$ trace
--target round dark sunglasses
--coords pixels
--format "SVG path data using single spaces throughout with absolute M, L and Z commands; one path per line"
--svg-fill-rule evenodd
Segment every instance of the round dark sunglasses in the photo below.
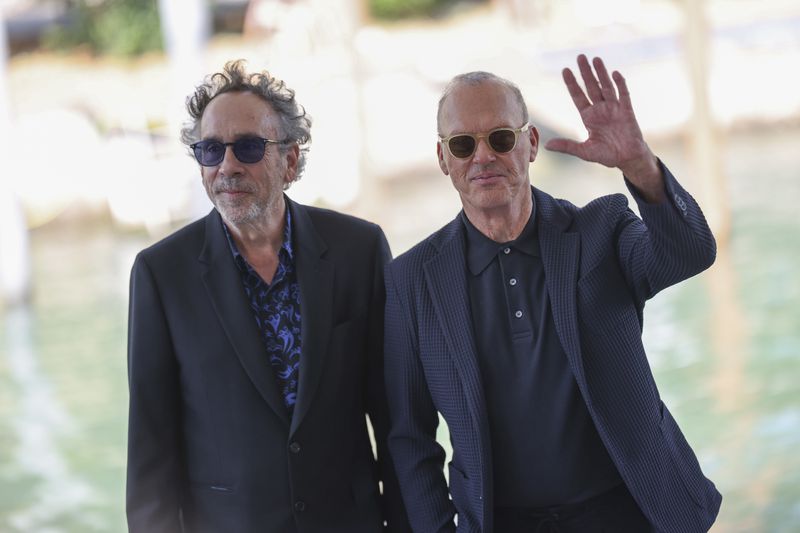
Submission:
M 459 159 L 466 159 L 473 155 L 477 147 L 479 139 L 484 138 L 487 142 L 489 147 L 496 153 L 508 153 L 514 149 L 519 135 L 530 128 L 530 124 L 526 123 L 521 127 L 516 129 L 508 128 L 498 128 L 486 133 L 475 134 L 463 133 L 454 134 L 448 137 L 440 137 L 440 141 L 445 145 L 452 156 Z
M 282 144 L 287 141 L 281 141 L 268 139 L 255 136 L 249 136 L 240 138 L 233 142 L 224 143 L 220 141 L 211 139 L 197 142 L 190 145 L 196 159 L 201 166 L 214 166 L 218 165 L 223 161 L 227 147 L 232 146 L 233 152 L 238 161 L 247 164 L 252 164 L 261 161 L 265 154 L 267 143 Z

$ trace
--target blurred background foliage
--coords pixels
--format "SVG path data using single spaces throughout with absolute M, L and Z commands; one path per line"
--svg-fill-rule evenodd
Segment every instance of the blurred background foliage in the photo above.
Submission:
M 388 21 L 402 19 L 423 17 L 440 16 L 450 8 L 460 3 L 459 0 L 369 0 L 369 9 L 372 16 L 379 20 L 384 20 Z M 485 0 L 472 1 L 472 3 L 478 3 Z
M 163 41 L 159 21 L 158 7 L 156 0 L 107 0 L 103 1 L 75 0 L 70 7 L 64 24 L 54 26 L 43 34 L 43 44 L 47 49 L 68 51 L 78 47 L 85 47 L 95 54 L 129 57 L 163 49 Z
M 42 34 L 42 44 L 45 49 L 66 52 L 83 47 L 96 55 L 106 55 L 124 57 L 134 57 L 150 52 L 163 51 L 163 38 L 160 26 L 157 0 L 73 0 L 69 5 L 67 13 L 60 24 L 54 25 Z M 487 0 L 368 0 L 367 11 L 374 20 L 387 22 L 430 17 L 441 17 L 464 5 L 487 3 Z

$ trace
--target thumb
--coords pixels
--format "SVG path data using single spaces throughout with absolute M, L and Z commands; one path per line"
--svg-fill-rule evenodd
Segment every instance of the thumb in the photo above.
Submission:
M 581 143 L 569 139 L 561 138 L 555 138 L 548 141 L 545 145 L 545 149 L 556 152 L 564 153 L 575 156 L 580 157 L 581 152 Z

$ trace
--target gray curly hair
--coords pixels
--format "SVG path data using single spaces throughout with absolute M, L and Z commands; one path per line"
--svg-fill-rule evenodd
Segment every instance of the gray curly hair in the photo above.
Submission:
M 181 142 L 188 146 L 199 141 L 200 124 L 204 111 L 212 99 L 221 94 L 228 92 L 250 92 L 262 98 L 278 115 L 283 136 L 288 142 L 278 146 L 284 154 L 291 143 L 297 143 L 300 149 L 295 180 L 299 180 L 305 167 L 307 154 L 310 148 L 311 138 L 311 120 L 304 108 L 295 99 L 295 92 L 282 81 L 274 77 L 266 70 L 259 73 L 247 73 L 244 60 L 228 61 L 222 71 L 207 76 L 202 84 L 196 87 L 194 93 L 187 98 L 186 105 L 190 118 L 181 131 Z M 287 183 L 285 189 L 292 184 Z

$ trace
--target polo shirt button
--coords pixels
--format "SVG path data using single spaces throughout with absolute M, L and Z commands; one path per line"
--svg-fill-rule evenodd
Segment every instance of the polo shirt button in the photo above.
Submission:
M 304 512 L 306 509 L 306 505 L 304 501 L 300 500 L 299 500 L 294 503 L 294 508 L 296 512 Z
M 503 249 L 503 253 L 507 255 L 510 254 L 511 250 L 509 247 L 507 247 Z
M 521 310 L 517 310 L 515 313 L 515 317 L 519 319 L 520 318 L 523 316 L 523 312 Z
M 292 442 L 289 446 L 290 453 L 297 454 L 301 451 L 301 445 L 297 442 Z

